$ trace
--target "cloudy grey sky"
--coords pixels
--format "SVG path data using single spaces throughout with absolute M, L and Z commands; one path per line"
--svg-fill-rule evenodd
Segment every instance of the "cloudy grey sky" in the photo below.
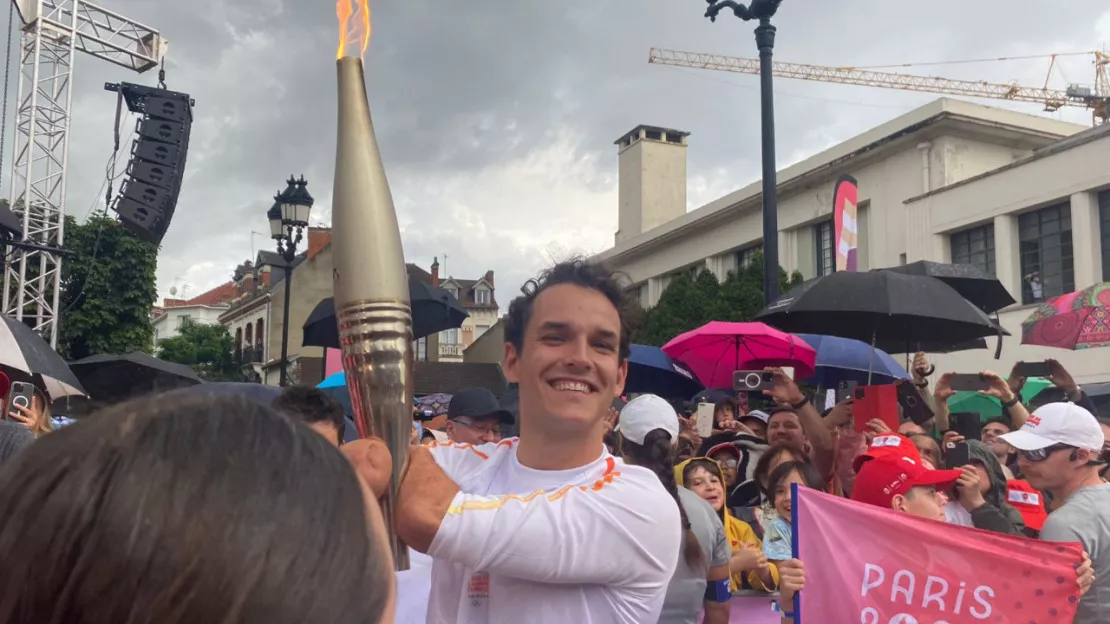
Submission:
M 436 255 L 452 276 L 470 278 L 495 269 L 502 303 L 550 259 L 610 247 L 616 227 L 616 138 L 640 122 L 690 131 L 688 199 L 692 209 L 757 179 L 759 170 L 758 77 L 648 65 L 650 46 L 755 57 L 752 27 L 726 14 L 714 24 L 703 17 L 703 0 L 468 0 L 462 3 L 372 0 L 374 34 L 366 57 L 370 100 L 402 227 L 407 260 L 427 267 Z M 269 246 L 264 214 L 288 174 L 306 174 L 316 200 L 315 220 L 328 224 L 334 151 L 336 19 L 333 0 L 101 0 L 101 5 L 157 28 L 172 42 L 166 68 L 169 87 L 196 97 L 195 121 L 186 181 L 159 259 L 159 288 L 164 297 L 175 282 L 195 294 L 220 283 L 255 249 Z M 908 2 L 884 0 L 784 0 L 778 19 L 777 59 L 826 65 L 869 65 L 969 59 L 1102 49 L 1110 39 L 1110 6 L 1103 0 L 1030 3 L 997 0 Z M 783 167 L 935 98 L 928 94 L 781 80 L 776 83 L 779 164 Z M 154 72 L 140 77 L 87 57 L 77 58 L 67 211 L 83 219 L 102 197 L 103 169 L 110 152 L 115 96 L 102 90 L 104 81 L 156 82 Z M 1038 85 L 1044 83 L 1047 59 L 920 68 L 921 73 Z M 1067 58 L 1051 84 L 1090 83 L 1094 74 L 1087 58 Z M 1074 110 L 1059 117 L 1085 123 L 1088 114 Z M 1011 105 L 1018 110 L 1038 114 L 1036 105 Z

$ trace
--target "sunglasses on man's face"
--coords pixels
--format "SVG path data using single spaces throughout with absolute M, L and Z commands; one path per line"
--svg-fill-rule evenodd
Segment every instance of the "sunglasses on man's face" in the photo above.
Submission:
M 1065 450 L 1074 450 L 1075 447 L 1063 444 L 1056 444 L 1040 449 L 1028 451 L 1022 450 L 1016 451 L 1028 461 L 1033 462 L 1040 462 L 1044 461 L 1052 454 L 1058 451 Z

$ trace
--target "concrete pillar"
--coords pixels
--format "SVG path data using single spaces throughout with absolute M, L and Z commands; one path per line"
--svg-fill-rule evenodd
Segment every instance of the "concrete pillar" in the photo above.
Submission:
M 1020 257 L 1020 248 L 1018 236 L 1018 218 L 1014 215 L 1005 214 L 994 217 L 994 232 L 996 263 L 996 276 L 1002 284 L 1020 304 L 1022 299 L 1022 289 Z
M 652 307 L 657 304 L 665 288 L 664 277 L 651 277 L 647 283 L 647 307 Z
M 789 275 L 794 271 L 799 269 L 798 238 L 797 229 L 787 230 L 780 230 L 778 234 L 779 236 L 779 259 L 780 265 Z M 805 277 L 813 277 L 808 275 Z
M 1080 192 L 1070 196 L 1073 257 L 1075 288 L 1079 290 L 1102 280 L 1099 212 L 1096 192 Z
M 727 274 L 729 270 L 729 259 L 732 254 L 725 254 L 707 257 L 705 260 L 705 266 L 707 270 L 714 274 L 718 281 L 723 283 L 727 278 Z

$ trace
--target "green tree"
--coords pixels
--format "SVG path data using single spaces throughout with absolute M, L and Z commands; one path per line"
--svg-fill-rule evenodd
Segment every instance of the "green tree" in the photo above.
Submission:
M 728 276 L 721 288 L 724 311 L 720 320 L 736 322 L 751 322 L 764 306 L 763 273 L 763 254 L 758 252 L 753 255 L 752 260 L 748 265 L 729 272 Z M 784 293 L 801 283 L 804 277 L 796 270 L 789 276 L 780 266 L 779 273 L 779 293 Z
M 721 287 L 716 277 L 707 270 L 703 270 L 694 277 L 687 273 L 680 274 L 672 279 L 663 293 L 658 304 L 646 312 L 639 330 L 633 338 L 638 343 L 660 346 L 678 334 L 695 328 L 713 320 L 718 320 L 723 311 L 723 302 L 721 298 Z
M 149 351 L 153 345 L 152 307 L 157 295 L 155 277 L 158 249 L 156 245 L 140 240 L 108 215 L 95 215 L 81 225 L 71 216 L 66 216 L 65 231 L 65 248 L 73 253 L 63 258 L 59 351 L 73 361 L 91 355 Z
M 694 277 L 687 273 L 676 276 L 667 286 L 656 305 L 642 314 L 642 321 L 633 332 L 633 342 L 660 346 L 679 334 L 692 330 L 714 320 L 736 322 L 752 321 L 763 307 L 762 254 L 756 254 L 748 265 L 730 273 L 723 284 L 709 271 L 704 269 Z M 797 270 L 790 276 L 780 268 L 780 292 L 785 292 L 804 281 Z
M 203 324 L 188 318 L 184 318 L 176 336 L 158 341 L 158 357 L 165 361 L 188 365 L 201 377 L 208 381 L 243 381 L 240 368 L 233 358 L 233 340 L 226 326 L 215 324 Z

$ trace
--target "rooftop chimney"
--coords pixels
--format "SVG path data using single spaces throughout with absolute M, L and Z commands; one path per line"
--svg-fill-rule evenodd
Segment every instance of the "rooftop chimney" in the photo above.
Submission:
M 616 244 L 684 215 L 686 211 L 686 151 L 688 132 L 641 124 L 614 142 L 618 147 L 619 194 L 618 230 L 615 236 Z
M 331 244 L 332 238 L 331 227 L 308 227 L 308 243 L 306 260 L 311 260 L 317 255 L 326 247 Z

